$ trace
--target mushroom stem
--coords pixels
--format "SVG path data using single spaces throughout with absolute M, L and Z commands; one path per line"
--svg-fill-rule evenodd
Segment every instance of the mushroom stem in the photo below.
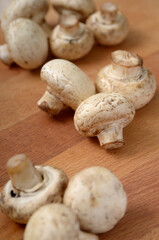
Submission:
M 70 9 L 61 8 L 63 9 L 59 10 L 60 13 L 61 11 L 61 16 L 64 16 L 69 15 L 67 16 L 73 15 L 79 20 L 81 20 L 83 18 L 81 13 L 79 12 L 74 11 Z
M 134 78 L 138 78 L 140 77 L 142 73 L 142 69 L 143 61 L 141 57 L 134 53 L 125 51 L 118 50 L 118 51 L 113 52 L 111 55 L 112 64 L 111 68 L 110 72 L 111 71 L 112 76 L 115 76 L 115 78 L 130 78 L 128 79 Z M 133 80 L 134 82 L 134 79 Z
M 10 65 L 13 63 L 13 60 L 11 56 L 9 51 L 8 46 L 7 44 L 2 44 L 4 45 L 0 45 L 0 58 L 5 64 Z
M 39 100 L 37 104 L 40 109 L 49 113 L 52 115 L 57 115 L 63 108 L 64 110 L 64 105 L 60 100 L 60 99 L 56 97 L 56 96 L 52 94 L 47 90 L 46 90 L 44 94 L 40 100 Z
M 12 183 L 12 184 L 15 188 L 15 189 L 23 191 L 31 189 L 37 185 L 38 184 L 42 182 L 42 177 L 38 170 L 34 167 L 32 162 L 28 158 L 25 154 L 18 154 L 9 159 L 7 163 L 7 171 Z
M 119 148 L 123 146 L 124 145 L 123 136 L 123 127 L 119 125 L 114 125 L 114 126 L 99 133 L 97 136 L 101 146 L 106 149 L 110 149 Z
M 132 77 L 134 82 L 134 78 L 138 78 L 140 77 L 142 73 L 142 69 L 141 66 L 129 67 L 125 66 L 121 66 L 117 64 L 113 63 L 112 62 L 112 66 L 110 71 L 111 71 L 112 76 L 113 76 L 118 79 L 125 78 L 130 80 Z
M 88 233 L 81 231 L 80 230 L 79 239 L 80 240 L 99 240 L 98 236 L 93 234 Z
M 105 20 L 106 20 L 110 23 L 114 20 L 117 15 L 118 10 L 117 6 L 113 3 L 109 2 L 104 3 L 101 7 L 101 12 Z
M 83 32 L 80 27 L 79 24 L 78 18 L 74 15 L 62 15 L 60 21 L 60 25 L 62 32 L 65 36 L 66 37 L 67 35 L 72 38 L 76 38 L 80 36 Z

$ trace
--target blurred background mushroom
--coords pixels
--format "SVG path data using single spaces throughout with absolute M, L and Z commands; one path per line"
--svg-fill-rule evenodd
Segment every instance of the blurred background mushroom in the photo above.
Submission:
M 80 20 L 84 21 L 88 16 L 94 12 L 95 12 L 96 6 L 95 8 L 95 4 L 93 0 L 77 0 L 73 1 L 63 0 L 50 0 L 50 2 L 52 5 L 60 15 L 66 14 L 69 15 L 74 15 Z
M 1 17 L 1 28 L 5 35 L 7 28 L 12 21 L 17 19 L 18 18 L 26 18 L 30 19 L 34 21 L 38 24 L 43 28 L 44 26 L 44 31 L 46 31 L 47 36 L 49 31 L 50 31 L 50 27 L 48 25 L 45 20 L 46 13 L 48 12 L 49 6 L 47 0 L 10 0 L 12 1 L 8 1 L 8 5 L 5 5 L 6 8 L 4 10 Z
M 5 64 L 10 65 L 14 62 L 21 67 L 25 69 L 34 69 L 40 67 L 45 61 L 48 55 L 48 49 L 49 51 L 47 36 L 39 25 L 33 21 L 29 19 L 23 18 L 16 18 L 18 19 L 12 21 L 7 28 L 5 35 L 6 41 L 6 43 L 0 46 L 0 58 Z
M 100 11 L 98 11 L 90 16 L 88 18 L 86 22 L 87 26 L 92 30 L 98 43 L 104 45 L 113 46 L 111 45 L 116 45 L 122 42 L 126 37 L 127 36 L 129 27 L 128 26 L 128 22 L 125 16 L 119 11 L 117 6 L 114 3 L 110 2 L 105 2 L 101 7 Z
M 60 24 L 57 25 L 53 30 L 50 37 L 50 44 L 52 52 L 55 56 L 61 58 L 69 60 L 75 60 L 84 57 L 93 48 L 94 42 L 94 36 L 91 30 L 83 23 L 79 22 L 79 21 L 75 15 L 63 15 L 60 19 Z

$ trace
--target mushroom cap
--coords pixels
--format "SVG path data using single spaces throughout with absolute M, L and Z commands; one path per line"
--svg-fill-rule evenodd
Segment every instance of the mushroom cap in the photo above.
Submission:
M 60 204 L 50 204 L 45 206 L 44 206 L 39 209 L 33 214 L 28 223 L 25 230 L 24 236 L 24 240 L 37 240 L 41 239 L 50 240 L 54 239 L 61 240 L 79 240 L 78 236 L 80 231 L 80 228 L 78 220 L 75 214 L 67 206 Z
M 113 228 L 116 224 L 124 215 L 126 210 L 127 202 L 127 197 L 122 185 L 118 178 L 110 171 L 103 167 L 91 167 L 81 171 L 72 177 L 65 192 L 64 197 L 64 204 L 71 208 L 77 216 L 80 222 L 82 229 L 90 232 L 97 233 L 103 233 Z
M 25 191 L 19 191 L 18 193 L 14 193 L 14 189 L 12 184 L 11 181 L 8 181 L 3 190 L 0 194 L 0 205 L 2 212 L 3 212 L 10 217 L 10 218 L 19 223 L 25 224 L 33 213 L 40 207 L 48 203 L 58 202 L 62 202 L 63 194 L 68 182 L 68 180 L 64 172 L 63 171 L 53 167 L 45 166 L 44 167 L 36 166 L 37 170 L 42 174 L 43 180 L 39 185 L 34 187 L 34 188 L 24 192 Z
M 45 61 L 47 57 L 48 53 L 48 43 L 47 38 L 44 32 L 39 25 L 32 21 L 28 19 L 22 18 L 20 18 L 15 20 L 10 23 L 6 33 L 6 40 L 11 56 L 16 63 L 23 68 L 28 69 L 34 69 L 42 65 Z
M 74 64 L 66 60 L 58 59 L 54 60 L 52 60 L 47 63 L 42 67 L 41 74 L 41 79 L 47 82 L 47 83 L 49 87 L 49 92 L 50 92 L 60 99 L 65 105 L 69 106 L 73 109 L 75 110 L 82 101 L 95 93 L 95 88 L 94 84 L 88 76 L 78 67 Z
M 135 110 L 133 105 L 130 100 L 129 100 L 120 94 L 118 93 L 98 93 L 88 98 L 81 103 L 78 107 L 75 113 L 74 118 L 74 122 L 76 130 L 81 134 L 87 136 L 96 136 L 101 132 L 108 129 L 114 125 L 116 123 L 123 127 L 127 126 L 133 119 L 135 114 Z
M 92 31 L 88 29 L 86 25 L 82 23 L 78 23 L 74 22 L 75 26 L 71 26 L 71 21 L 68 25 L 67 20 L 68 16 L 62 25 L 57 25 L 52 32 L 50 39 L 50 44 L 52 52 L 54 55 L 60 58 L 71 60 L 75 60 L 81 58 L 89 53 L 92 48 L 94 44 L 94 36 Z M 70 28 L 72 27 L 74 31 L 70 31 L 69 26 L 70 24 Z
M 156 81 L 154 76 L 146 67 L 142 66 L 143 62 L 141 57 L 134 53 L 132 53 L 125 51 L 117 51 L 113 53 L 112 54 L 111 58 L 112 60 L 112 64 L 108 65 L 100 70 L 97 76 L 96 83 L 96 87 L 98 92 L 102 92 L 106 93 L 113 92 L 119 93 L 131 100 L 134 105 L 136 110 L 137 109 L 141 108 L 144 106 L 149 102 L 150 102 L 154 95 L 156 90 Z M 123 67 L 123 76 L 120 75 L 116 73 L 114 76 L 113 69 L 113 64 Z M 127 68 L 128 69 L 132 69 L 130 68 L 134 69 L 134 73 L 136 73 L 136 77 L 135 74 L 129 76 L 129 74 L 125 74 Z
M 98 11 L 94 13 L 88 17 L 86 23 L 88 27 L 92 30 L 98 43 L 102 44 L 103 45 L 115 45 L 121 43 L 126 37 L 128 33 L 129 28 L 127 19 L 126 18 L 117 8 L 113 3 L 105 3 L 102 8 L 101 11 Z M 104 13 L 104 8 L 107 8 L 107 13 Z M 114 16 L 113 14 L 112 16 L 113 12 L 114 10 Z M 112 15 L 111 16 L 111 17 L 108 16 Z
M 57 11 L 61 14 L 63 11 L 64 10 L 69 10 L 73 12 L 77 12 L 79 15 L 81 20 L 86 18 L 95 11 L 96 7 L 95 8 L 95 4 L 93 0 L 68 0 L 51 0 L 51 3 Z
M 41 183 L 43 179 L 41 174 L 33 165 L 32 161 L 28 158 L 26 154 L 22 153 L 24 154 L 17 154 L 12 157 L 7 161 L 6 168 L 7 171 L 10 179 L 15 190 L 16 191 L 24 191 L 24 192 L 34 188 L 34 190 L 39 188 L 39 183 L 41 186 Z
M 37 21 L 42 21 L 44 18 L 48 9 L 48 4 L 46 0 L 12 0 L 6 9 L 2 17 L 1 22 L 1 27 L 3 32 L 5 32 L 10 23 L 11 22 L 16 19 L 19 18 L 27 18 L 34 19 L 39 23 L 41 23 Z M 40 14 L 39 13 L 41 14 L 40 19 L 36 19 L 36 16 Z

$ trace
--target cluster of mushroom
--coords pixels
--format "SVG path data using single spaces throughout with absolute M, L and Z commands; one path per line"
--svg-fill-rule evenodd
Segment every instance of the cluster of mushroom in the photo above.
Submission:
M 156 81 L 152 73 L 147 68 L 142 66 L 143 61 L 142 61 L 141 57 L 134 53 L 119 50 L 112 53 L 111 57 L 112 61 L 112 64 L 105 67 L 98 73 L 96 84 L 97 93 L 96 95 L 95 85 L 84 72 L 72 63 L 66 60 L 54 60 L 50 61 L 43 66 L 41 70 L 41 79 L 47 83 L 47 90 L 38 102 L 38 107 L 52 115 L 57 115 L 63 108 L 70 107 L 75 111 L 74 120 L 74 124 L 77 131 L 82 135 L 90 137 L 97 136 L 102 147 L 106 149 L 113 149 L 122 147 L 124 145 L 123 134 L 123 128 L 127 126 L 133 119 L 135 114 L 135 109 L 138 109 L 146 105 L 151 100 L 155 93 L 156 87 Z
M 18 154 L 7 161 L 7 169 L 10 179 L 0 194 L 0 206 L 2 211 L 13 220 L 19 223 L 27 224 L 24 235 L 24 240 L 52 239 L 67 240 L 99 240 L 97 234 L 106 232 L 112 229 L 125 214 L 127 205 L 127 196 L 121 183 L 117 177 L 110 171 L 103 167 L 90 167 L 79 172 L 71 178 L 69 182 L 67 176 L 62 170 L 49 166 L 34 166 L 25 154 Z
M 52 30 L 49 25 L 45 22 L 45 17 L 49 7 L 46 0 L 12 0 L 2 16 L 1 25 L 2 30 L 4 33 L 6 43 L 0 46 L 0 58 L 5 64 L 10 65 L 14 62 L 21 67 L 25 69 L 34 69 L 44 64 L 48 56 L 49 48 L 49 41 L 50 43 L 50 47 L 53 55 L 59 58 L 70 60 L 76 60 L 88 54 L 94 45 L 95 42 L 94 37 L 98 43 L 105 45 L 114 45 L 123 41 L 128 33 L 128 26 L 127 21 L 123 14 L 118 10 L 116 5 L 112 3 L 106 3 L 101 7 L 101 11 L 95 12 L 96 8 L 93 0 L 80 0 L 76 1 L 58 0 L 50 0 L 51 4 L 60 16 L 59 24 Z
M 14 62 L 18 65 L 25 69 L 34 69 L 40 67 L 46 61 L 48 54 L 49 49 L 48 42 L 48 36 L 50 28 L 47 24 L 44 19 L 46 14 L 48 10 L 48 4 L 46 0 L 12 0 L 7 8 L 4 13 L 1 20 L 1 27 L 4 34 L 5 39 L 6 43 L 0 46 L 0 58 L 5 64 L 10 65 Z
M 100 70 L 97 76 L 96 83 L 96 88 L 99 94 L 92 96 L 85 100 L 80 104 L 76 110 L 74 118 L 75 127 L 78 132 L 83 135 L 88 136 L 97 136 L 99 140 L 101 146 L 107 149 L 113 149 L 122 147 L 124 143 L 123 138 L 123 128 L 129 124 L 133 119 L 135 114 L 135 110 L 139 109 L 143 107 L 150 102 L 154 95 L 156 90 L 156 81 L 154 76 L 147 68 L 143 66 L 143 61 L 141 57 L 136 54 L 131 52 L 118 50 L 112 53 L 111 56 L 112 64 L 109 65 Z
M 6 44 L 0 46 L 0 60 L 9 65 L 14 62 L 25 69 L 34 69 L 44 64 L 47 58 L 49 50 L 48 38 L 50 38 L 51 51 L 56 57 L 63 58 L 47 62 L 41 69 L 41 79 L 47 83 L 47 89 L 38 103 L 39 108 L 52 115 L 56 115 L 65 108 L 70 107 L 75 111 L 74 120 L 75 129 L 81 134 L 90 137 L 97 136 L 101 146 L 106 149 L 115 149 L 124 146 L 123 130 L 134 118 L 136 109 L 140 109 L 152 100 L 156 90 L 156 82 L 153 75 L 143 64 L 142 58 L 134 53 L 118 50 L 111 54 L 111 64 L 100 70 L 95 83 L 79 68 L 68 60 L 78 59 L 86 55 L 92 48 L 96 40 L 101 45 L 113 45 L 118 44 L 124 40 L 128 33 L 128 21 L 114 3 L 106 3 L 102 6 L 100 11 L 95 12 L 95 5 L 93 0 L 79 0 L 75 1 L 61 0 L 50 0 L 51 3 L 60 15 L 60 22 L 52 31 L 44 20 L 48 7 L 47 0 L 13 0 L 2 17 L 2 29 L 5 36 Z M 24 240 L 37 240 L 41 238 L 65 240 L 98 240 L 97 234 L 106 232 L 112 229 L 125 214 L 127 205 L 127 196 L 121 183 L 117 177 L 107 169 L 102 167 L 91 167 L 83 170 L 72 177 L 70 181 L 62 170 L 48 166 L 34 166 L 25 154 L 19 154 L 8 160 L 7 169 L 10 179 L 0 194 L 0 207 L 5 214 L 18 223 L 27 224 L 24 235 Z
M 118 44 L 122 42 L 126 37 L 128 33 L 128 22 L 125 16 L 120 12 L 115 4 L 110 2 L 104 3 L 101 7 L 100 11 L 95 12 L 96 8 L 93 0 L 80 0 L 76 1 L 58 0 L 51 0 L 52 5 L 60 15 L 60 23 L 56 26 L 52 32 L 50 39 L 50 43 L 52 52 L 57 57 L 69 60 L 73 60 L 78 59 L 86 55 L 92 48 L 94 44 L 94 36 L 97 43 L 109 46 Z M 85 24 L 78 21 L 86 21 Z

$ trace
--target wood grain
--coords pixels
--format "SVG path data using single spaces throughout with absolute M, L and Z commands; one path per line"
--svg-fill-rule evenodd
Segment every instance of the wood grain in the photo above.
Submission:
M 32 159 L 35 164 L 44 164 L 58 167 L 63 169 L 67 174 L 70 177 L 83 168 L 97 165 L 106 167 L 113 171 L 122 181 L 128 196 L 128 207 L 126 215 L 113 230 L 100 236 L 100 240 L 124 240 L 158 240 L 159 238 L 159 91 L 157 90 L 154 98 L 147 106 L 137 111 L 134 121 L 124 130 L 124 137 L 126 144 L 121 150 L 106 151 L 100 147 L 97 138 L 86 138 L 79 135 L 74 128 L 73 121 L 74 112 L 68 109 L 63 112 L 56 118 L 52 118 L 38 109 L 36 103 L 43 93 L 45 89 L 45 84 L 41 82 L 39 77 L 40 69 L 33 71 L 25 71 L 14 65 L 11 69 L 0 63 L 0 172 L 0 187 L 2 187 L 8 179 L 5 167 L 6 161 L 14 154 L 25 152 Z M 158 14 L 159 4 L 158 0 L 128 0 L 115 0 L 120 8 L 128 17 L 130 24 L 130 33 L 125 42 L 115 47 L 108 48 L 97 45 L 87 57 L 74 62 L 80 67 L 95 81 L 96 75 L 100 68 L 109 63 L 110 52 L 116 49 L 126 49 L 137 52 L 144 57 L 144 65 L 148 67 L 155 75 L 159 84 L 159 69 L 158 65 L 159 59 L 159 33 L 158 29 L 159 23 L 159 16 Z M 14 223 L 0 212 L 0 240 L 22 240 L 24 228 L 25 227 Z M 46 19 L 53 26 L 57 20 L 57 15 L 53 17 L 54 13 L 51 9 Z M 0 34 L 0 43 L 4 41 L 2 34 Z M 105 1 L 96 1 L 98 6 Z

